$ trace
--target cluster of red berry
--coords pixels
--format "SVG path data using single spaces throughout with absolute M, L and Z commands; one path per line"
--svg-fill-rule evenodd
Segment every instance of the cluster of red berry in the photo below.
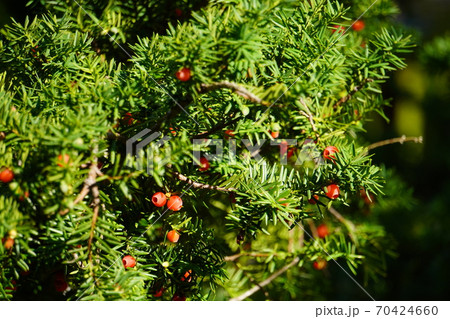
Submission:
M 340 194 L 340 190 L 338 184 L 330 184 L 325 187 L 325 195 L 329 198 L 334 200 L 338 198 Z M 325 160 L 331 160 L 334 164 L 336 157 L 332 154 L 339 152 L 338 148 L 334 146 L 327 146 L 323 152 L 323 156 Z M 317 236 L 320 238 L 324 238 L 329 235 L 329 231 L 327 226 L 324 224 L 322 224 L 317 227 Z M 324 259 L 318 259 L 313 262 L 313 267 L 317 270 L 321 270 L 327 267 L 327 261 Z M 316 204 L 319 199 L 319 195 L 313 195 L 313 197 L 307 201 L 312 204 Z
M 327 226 L 324 224 L 322 224 L 317 227 L 317 236 L 322 239 L 329 235 L 329 231 Z M 313 262 L 313 266 L 316 270 L 320 270 L 324 269 L 327 265 L 327 261 L 324 259 L 317 259 L 317 260 Z
M 338 185 L 333 183 L 326 186 L 324 190 L 325 190 L 325 195 L 329 198 L 333 200 L 338 198 L 340 194 L 340 189 Z M 332 154 L 339 152 L 339 150 L 334 146 L 327 146 L 323 152 L 323 156 L 325 160 L 331 160 L 334 164 L 336 157 Z M 319 196 L 315 194 L 307 201 L 311 204 L 317 204 L 319 200 Z
M 0 172 L 0 182 L 4 183 L 8 183 L 12 182 L 15 176 L 15 175 L 12 169 L 5 167 L 4 166 Z M 29 192 L 28 190 L 24 190 L 19 187 L 13 186 L 13 184 L 11 184 L 11 189 L 15 190 L 16 195 L 20 196 L 18 197 L 19 201 L 24 201 L 26 197 L 27 199 L 29 196 Z M 56 164 L 60 167 L 64 167 L 68 166 L 70 162 L 70 158 L 69 155 L 65 154 L 63 155 L 58 155 Z
M 152 203 L 157 207 L 162 207 L 166 205 L 168 209 L 174 211 L 178 211 L 182 208 L 183 204 L 181 197 L 174 195 L 170 194 L 166 194 L 162 192 L 155 192 L 152 197 Z M 125 255 L 122 259 L 123 266 L 127 269 L 128 268 L 134 268 L 136 265 L 136 260 L 133 256 L 129 255 Z M 170 242 L 175 243 L 179 241 L 180 235 L 176 230 L 172 230 L 167 233 L 167 238 Z M 161 287 L 154 292 L 154 297 L 161 297 L 165 291 L 165 287 Z M 181 281 L 190 280 L 192 272 L 190 269 L 181 279 Z M 179 294 L 175 294 L 172 300 L 186 300 L 186 296 Z M 162 266 L 166 268 L 170 266 L 168 262 L 164 262 Z
M 167 204 L 167 208 L 170 210 L 174 211 L 178 211 L 182 208 L 183 204 L 182 198 L 176 195 L 167 195 L 162 192 L 158 192 L 152 195 L 152 203 L 157 207 L 162 207 Z M 169 199 L 166 198 L 169 197 Z
M 157 207 L 163 207 L 167 202 L 167 206 L 169 210 L 175 211 L 179 211 L 181 208 L 183 203 L 181 198 L 179 196 L 173 195 L 170 196 L 168 202 L 167 199 L 167 195 L 161 192 L 157 192 L 152 196 L 152 200 L 153 204 Z M 175 243 L 179 241 L 180 235 L 177 231 L 178 230 L 172 230 L 167 233 L 167 238 L 170 242 Z
M 134 257 L 130 255 L 127 255 L 122 258 L 122 262 L 125 268 L 132 268 L 136 266 L 136 261 Z M 179 279 L 183 282 L 191 282 L 193 277 L 193 273 L 192 270 L 189 270 L 184 273 L 184 275 Z M 173 295 L 172 300 L 175 301 L 185 301 L 187 297 L 183 294 L 177 292 Z M 165 286 L 161 286 L 157 289 L 156 289 L 154 294 L 152 295 L 156 298 L 160 298 L 163 294 L 165 291 Z M 162 263 L 162 267 L 166 268 L 170 266 L 168 262 L 167 261 Z

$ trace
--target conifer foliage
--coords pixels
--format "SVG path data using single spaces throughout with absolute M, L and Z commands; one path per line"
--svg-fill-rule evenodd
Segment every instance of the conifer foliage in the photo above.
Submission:
M 406 67 L 402 57 L 413 47 L 411 40 L 393 20 L 398 8 L 390 0 L 370 1 L 215 0 L 209 1 L 97 0 L 69 1 L 38 0 L 28 3 L 37 12 L 23 23 L 13 21 L 2 29 L 0 41 L 0 238 L 0 299 L 105 300 L 205 300 L 239 298 L 246 291 L 288 265 L 290 280 L 283 279 L 286 273 L 273 277 L 257 299 L 318 299 L 325 293 L 316 287 L 334 279 L 325 273 L 336 261 L 366 283 L 384 274 L 386 255 L 392 254 L 392 244 L 371 210 L 383 193 L 385 169 L 372 164 L 367 145 L 361 137 L 366 121 L 389 105 L 380 91 L 390 72 Z M 138 157 L 126 153 L 126 142 L 146 128 L 168 138 L 165 144 L 150 143 Z M 352 28 L 352 23 L 361 16 L 365 27 Z M 320 224 L 326 224 L 326 232 L 316 230 Z

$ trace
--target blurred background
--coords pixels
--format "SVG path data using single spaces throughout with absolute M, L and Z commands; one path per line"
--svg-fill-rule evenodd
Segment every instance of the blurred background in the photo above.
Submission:
M 397 18 L 416 35 L 418 44 L 413 54 L 408 55 L 408 68 L 395 74 L 385 86 L 384 93 L 387 98 L 392 98 L 391 107 L 386 109 L 387 116 L 391 119 L 389 123 L 377 115 L 368 126 L 365 138 L 369 143 L 400 136 L 423 136 L 424 144 L 409 143 L 389 145 L 375 150 L 374 161 L 395 170 L 400 180 L 392 185 L 404 188 L 404 196 L 411 197 L 406 204 L 400 198 L 396 206 L 394 201 L 373 209 L 379 209 L 380 221 L 397 242 L 398 257 L 389 261 L 387 280 L 371 284 L 367 290 L 379 300 L 450 300 L 450 228 L 450 191 L 450 18 L 450 0 L 396 0 L 403 13 Z M 339 300 L 366 299 L 362 292 L 354 288 L 353 284 L 340 269 L 331 269 L 334 285 L 328 296 L 329 300 Z M 10 16 L 21 22 L 27 14 L 25 6 L 27 0 L 0 0 L 0 26 L 9 22 Z

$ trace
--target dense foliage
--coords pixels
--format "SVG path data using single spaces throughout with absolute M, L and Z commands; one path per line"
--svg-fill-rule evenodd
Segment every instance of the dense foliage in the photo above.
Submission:
M 0 167 L 13 171 L 13 180 L 0 182 L 0 264 L 0 299 L 136 300 L 171 299 L 209 300 L 235 298 L 266 279 L 264 299 L 321 299 L 327 288 L 324 266 L 333 260 L 366 283 L 384 274 L 386 256 L 394 254 L 392 242 L 372 211 L 373 206 L 387 204 L 399 192 L 407 193 L 387 169 L 372 164 L 369 147 L 360 137 L 366 122 L 390 103 L 383 98 L 381 87 L 392 71 L 407 67 L 401 58 L 413 47 L 411 39 L 392 21 L 397 9 L 391 1 L 352 1 L 232 0 L 163 2 L 159 1 L 62 1 L 40 0 L 29 3 L 40 13 L 22 24 L 14 22 L 3 28 L 0 43 Z M 126 142 L 145 129 L 160 133 L 167 143 L 151 143 L 137 158 L 126 153 Z M 157 192 L 181 197 L 184 206 L 178 212 L 155 206 L 151 196 Z M 121 260 L 126 254 L 138 261 L 135 267 L 125 268 Z M 177 243 L 167 239 L 166 234 L 173 229 L 181 235 Z M 207 162 L 208 167 L 200 166 L 194 145 Z M 188 68 L 190 74 L 180 81 L 179 69 Z M 332 145 L 338 150 L 327 157 L 323 150 Z M 381 198 L 386 179 L 389 191 Z M 365 24 L 353 27 L 358 18 Z M 338 196 L 329 193 L 337 186 Z

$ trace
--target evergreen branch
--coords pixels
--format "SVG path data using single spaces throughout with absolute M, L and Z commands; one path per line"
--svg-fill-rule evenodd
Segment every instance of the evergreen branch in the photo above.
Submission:
M 355 94 L 363 88 L 367 83 L 375 81 L 373 79 L 369 78 L 366 79 L 364 79 L 359 86 L 355 86 L 348 94 L 340 99 L 337 103 L 333 105 L 334 110 L 335 109 L 352 98 L 354 94 Z
M 75 205 L 82 201 L 85 196 L 90 192 L 92 193 L 93 199 L 92 203 L 94 207 L 93 214 L 88 242 L 88 257 L 90 264 L 92 261 L 92 250 L 91 248 L 94 235 L 95 226 L 98 218 L 100 204 L 99 191 L 96 181 L 97 176 L 103 175 L 97 165 L 97 161 L 96 159 L 91 163 L 87 178 L 84 180 L 83 187 L 79 194 L 76 198 L 73 203 Z M 60 211 L 60 215 L 65 215 L 70 209 L 64 209 L 66 210 Z
M 98 169 L 97 164 L 92 163 L 90 167 L 90 172 L 89 170 L 88 177 L 84 180 L 83 185 L 83 187 L 79 194 L 75 199 L 73 203 L 73 205 L 75 205 L 81 202 L 87 195 L 91 189 L 96 183 L 96 179 L 97 175 L 103 175 L 103 173 Z M 67 209 L 60 211 L 60 215 L 64 215 L 67 214 L 70 210 L 68 207 Z
M 222 129 L 227 127 L 232 124 L 233 124 L 239 120 L 239 117 L 238 117 L 226 122 L 222 122 L 218 124 L 213 127 L 208 131 L 200 133 L 192 137 L 192 139 L 204 138 Z
M 291 262 L 280 269 L 274 273 L 265 280 L 256 285 L 239 296 L 234 298 L 230 299 L 230 301 L 241 301 L 249 297 L 258 291 L 263 287 L 267 286 L 269 284 L 275 279 L 284 273 L 289 269 L 294 266 L 300 261 L 300 257 L 295 257 Z
M 163 123 L 164 123 L 171 118 L 172 118 L 177 115 L 181 112 L 181 108 L 176 107 L 174 106 L 165 114 L 160 118 L 159 118 L 157 122 L 151 129 L 151 131 L 158 131 Z M 183 102 L 183 110 L 186 106 Z
M 271 103 L 264 101 L 259 97 L 249 91 L 245 88 L 235 83 L 230 82 L 226 81 L 218 82 L 208 84 L 201 84 L 201 88 L 200 93 L 206 93 L 215 90 L 225 88 L 230 89 L 238 95 L 254 103 L 259 104 L 266 106 L 272 105 Z
M 300 98 L 300 101 L 302 105 L 306 108 L 307 112 L 301 110 L 300 113 L 308 119 L 311 125 L 312 129 L 315 133 L 316 137 L 316 139 L 319 139 L 319 135 L 316 128 L 312 113 L 311 112 L 309 108 L 302 98 Z
M 416 137 L 406 137 L 404 134 L 403 136 L 395 138 L 393 138 L 377 142 L 370 145 L 367 148 L 368 151 L 372 150 L 379 147 L 397 143 L 403 144 L 404 142 L 408 142 L 423 143 L 423 138 L 422 136 Z
M 173 174 L 175 177 L 181 181 L 185 182 L 190 185 L 194 188 L 206 189 L 210 190 L 214 190 L 226 192 L 232 192 L 236 190 L 235 188 L 226 188 L 202 183 L 196 182 L 190 179 L 186 176 L 178 172 L 174 171 Z
M 93 202 L 94 207 L 92 220 L 90 234 L 88 242 L 88 258 L 90 265 L 92 262 L 92 248 L 91 250 L 92 243 L 94 236 L 95 226 L 98 218 L 99 212 L 100 203 L 99 192 L 97 184 L 95 184 L 97 183 L 93 184 L 91 189 L 93 197 L 94 197 Z M 93 177 L 95 181 L 96 176 L 96 172 L 95 167 L 93 170 L 92 168 L 98 164 L 94 163 L 93 163 L 91 167 L 92 171 L 93 171 L 95 175 Z

